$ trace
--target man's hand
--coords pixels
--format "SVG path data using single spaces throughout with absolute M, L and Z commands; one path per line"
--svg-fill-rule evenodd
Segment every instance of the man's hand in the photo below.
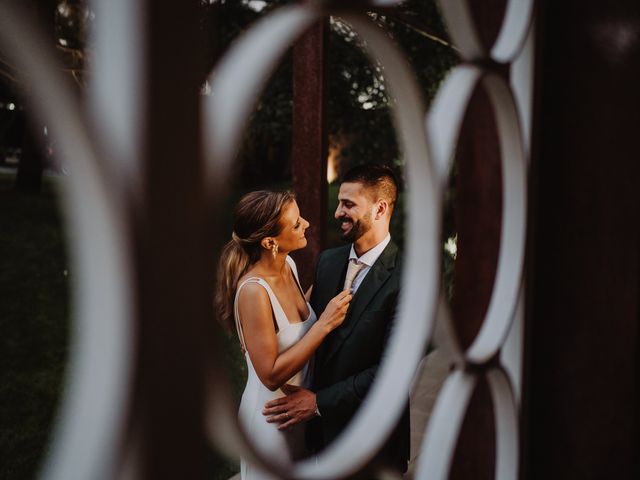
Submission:
M 278 430 L 286 429 L 293 425 L 312 419 L 316 416 L 316 397 L 315 393 L 301 387 L 285 384 L 280 389 L 287 395 L 266 403 L 262 413 L 267 417 L 266 420 L 269 423 L 279 423 Z

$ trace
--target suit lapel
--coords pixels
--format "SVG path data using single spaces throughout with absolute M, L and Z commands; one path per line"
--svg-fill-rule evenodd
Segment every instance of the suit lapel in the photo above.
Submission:
M 350 248 L 345 248 L 328 257 L 324 261 L 321 275 L 316 280 L 316 284 L 312 293 L 312 304 L 318 315 L 320 315 L 330 300 L 342 290 L 342 284 L 347 266 L 348 259 Z
M 315 302 L 311 301 L 318 317 L 323 312 L 330 300 L 342 290 L 345 275 L 350 251 L 350 246 L 337 251 L 338 252 L 326 258 L 323 264 L 321 276 L 316 279 L 316 284 L 312 293 L 312 301 L 315 297 Z M 325 339 L 316 352 L 316 364 L 324 363 L 328 343 Z
M 396 245 L 391 241 L 370 269 L 356 293 L 353 299 L 345 320 L 341 326 L 333 332 L 331 340 L 324 350 L 323 363 L 328 362 L 331 358 L 339 349 L 354 329 L 360 319 L 366 308 L 382 287 L 391 275 L 391 272 L 395 265 L 397 249 Z

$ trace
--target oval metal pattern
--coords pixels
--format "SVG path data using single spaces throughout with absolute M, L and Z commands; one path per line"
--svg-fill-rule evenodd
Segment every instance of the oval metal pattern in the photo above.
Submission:
M 487 91 L 495 110 L 502 153 L 505 205 L 498 271 L 488 314 L 478 335 L 467 352 L 460 352 L 455 338 L 449 338 L 453 356 L 460 363 L 482 363 L 498 351 L 509 328 L 518 294 L 522 272 L 526 201 L 526 156 L 511 87 L 500 77 L 465 64 L 455 70 L 445 84 L 423 129 L 421 95 L 401 52 L 365 15 L 349 14 L 343 17 L 365 41 L 370 58 L 382 65 L 396 102 L 393 114 L 400 141 L 406 156 L 409 185 L 409 204 L 422 207 L 409 209 L 408 236 L 408 267 L 404 273 L 398 323 L 372 391 L 345 433 L 317 461 L 295 464 L 293 474 L 297 478 L 323 478 L 347 475 L 359 469 L 379 446 L 399 416 L 423 347 L 430 338 L 436 316 L 442 327 L 437 330 L 446 338 L 454 335 L 439 293 L 439 238 L 441 201 L 450 159 L 470 94 L 479 81 Z M 43 120 L 57 120 L 59 144 L 72 172 L 62 191 L 71 234 L 71 257 L 79 279 L 75 298 L 74 347 L 68 391 L 64 399 L 53 448 L 44 469 L 44 478 L 111 478 L 131 374 L 131 260 L 126 240 L 125 207 L 111 192 L 122 189 L 108 169 L 113 165 L 104 152 L 96 152 L 76 104 L 28 24 L 5 4 L 0 4 L 0 42 L 15 56 L 14 61 L 34 78 L 33 103 Z M 279 8 L 252 27 L 228 53 L 211 78 L 213 95 L 204 99 L 203 124 L 206 129 L 207 179 L 210 189 L 226 182 L 230 165 L 253 105 L 283 53 L 313 22 L 329 12 L 320 10 L 324 1 Z M 448 471 L 461 423 L 477 378 L 458 367 L 447 379 L 429 424 L 418 469 L 418 478 L 443 478 Z M 483 52 L 466 0 L 451 0 L 441 5 L 448 27 L 465 61 L 490 57 L 499 62 L 512 61 L 520 52 L 531 23 L 532 0 L 510 0 L 499 36 L 490 53 Z M 516 400 L 508 377 L 500 367 L 486 373 L 496 413 L 497 464 L 496 478 L 516 478 L 518 458 Z M 214 385 L 209 422 L 211 437 L 217 437 L 216 428 L 233 435 L 217 441 L 283 475 L 282 467 L 260 458 L 232 420 L 220 428 L 222 419 L 236 418 L 226 385 Z M 119 3 L 120 13 L 126 16 L 135 4 Z M 92 255 L 97 244 L 104 255 Z M 221 379 L 220 372 L 212 372 L 212 378 Z

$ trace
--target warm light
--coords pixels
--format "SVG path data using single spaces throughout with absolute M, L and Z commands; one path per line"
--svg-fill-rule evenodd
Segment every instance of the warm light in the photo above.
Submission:
M 327 162 L 327 182 L 331 183 L 337 179 L 337 173 L 336 162 L 338 155 L 341 150 L 341 145 L 331 144 L 330 143 L 329 148 Z
M 343 134 L 329 136 L 328 147 L 326 179 L 329 184 L 337 180 L 341 169 L 343 159 L 342 154 L 352 143 L 350 136 Z
M 246 3 L 248 7 L 256 12 L 261 12 L 267 5 L 267 3 L 263 0 L 250 0 Z
M 444 246 L 445 251 L 452 257 L 456 260 L 457 254 L 457 234 L 452 237 L 449 237 L 445 243 Z

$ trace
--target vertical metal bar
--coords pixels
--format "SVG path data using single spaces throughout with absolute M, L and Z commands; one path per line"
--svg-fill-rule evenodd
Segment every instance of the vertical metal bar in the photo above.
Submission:
M 465 347 L 470 345 L 481 326 L 488 307 L 496 271 L 501 229 L 502 197 L 500 154 L 495 122 L 488 97 L 482 88 L 478 88 L 472 96 L 462 129 L 456 157 L 457 177 L 455 211 L 455 223 L 458 236 L 458 252 L 455 269 L 453 307 L 454 317 L 462 343 Z
M 622 0 L 609 7 L 571 0 L 566 2 L 540 1 L 538 77 L 532 171 L 531 261 L 528 282 L 524 411 L 525 478 L 638 478 L 638 441 L 640 330 L 640 196 L 640 164 L 638 160 L 638 126 L 640 122 L 640 62 L 638 32 L 639 4 L 632 0 Z M 633 40 L 624 40 L 633 31 Z
M 43 137 L 41 132 L 42 126 L 34 119 L 27 116 L 24 123 L 24 130 L 22 140 L 22 150 L 16 174 L 16 186 L 18 190 L 25 192 L 40 192 L 42 188 L 42 184 L 44 165 L 44 152 Z
M 162 2 L 142 1 L 148 27 L 146 46 L 147 67 L 145 71 L 146 87 L 143 93 L 147 98 L 143 130 L 143 156 L 144 188 L 142 213 L 135 217 L 139 300 L 139 357 L 133 415 L 133 422 L 139 429 L 136 433 L 141 440 L 141 477 L 151 479 L 204 478 L 203 361 L 204 324 L 208 314 L 207 269 L 208 259 L 205 235 L 205 212 L 199 124 L 199 83 L 201 64 L 197 53 L 198 17 L 198 2 L 173 0 Z
M 502 207 L 500 157 L 495 121 L 488 98 L 482 89 L 477 89 L 472 97 L 462 130 L 456 158 L 457 166 L 457 182 L 455 212 L 458 247 L 454 278 L 454 293 L 452 307 L 454 321 L 461 341 L 465 347 L 470 345 L 482 325 L 489 303 L 495 277 L 500 240 Z M 467 415 L 462 427 L 451 473 L 453 479 L 474 478 L 478 479 L 493 478 L 495 447 L 491 398 L 485 383 L 481 382 L 478 390 L 472 398 Z
M 302 215 L 311 223 L 312 227 L 307 234 L 308 246 L 295 254 L 296 261 L 305 268 L 300 269 L 302 285 L 305 289 L 313 282 L 314 268 L 318 256 L 326 241 L 327 191 L 327 179 L 326 83 L 325 76 L 326 42 L 328 26 L 328 20 L 323 20 L 312 27 L 294 46 L 293 117 L 292 164 L 293 186 Z
M 502 183 L 499 142 L 493 109 L 483 88 L 477 88 L 471 99 L 462 129 L 456 156 L 457 173 L 455 211 L 455 221 L 458 238 L 458 250 L 454 278 L 454 295 L 452 308 L 455 324 L 462 343 L 465 347 L 469 346 L 479 331 L 487 311 L 493 287 L 500 244 L 502 209 Z M 495 443 L 494 415 L 491 397 L 485 381 L 480 381 L 470 402 L 466 417 L 461 429 L 450 475 L 451 479 L 494 479 L 496 450 Z M 470 2 L 480 37 L 488 49 L 498 34 L 506 2 L 502 0 L 493 0 L 489 2 Z
M 31 117 L 31 112 L 27 111 L 25 116 L 21 158 L 17 168 L 16 177 L 16 186 L 19 190 L 29 192 L 41 192 L 44 166 L 44 155 L 45 151 L 44 138 L 42 132 L 43 127 L 36 119 Z M 37 2 L 30 2 L 27 7 L 37 20 L 37 25 L 45 32 L 47 40 L 54 44 L 58 42 L 55 33 L 55 18 L 56 2 L 52 0 Z M 29 96 L 29 87 L 27 83 L 23 87 L 25 96 Z
M 498 36 L 503 19 L 507 4 L 507 0 L 469 0 L 469 4 L 476 26 L 477 24 L 479 37 L 485 48 L 490 49 Z

